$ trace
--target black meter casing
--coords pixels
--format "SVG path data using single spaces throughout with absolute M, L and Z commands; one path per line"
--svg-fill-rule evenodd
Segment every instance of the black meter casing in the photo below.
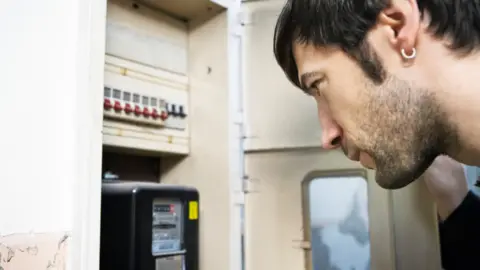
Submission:
M 199 270 L 199 194 L 196 189 L 189 187 L 142 182 L 124 181 L 102 182 L 101 223 L 100 270 Z

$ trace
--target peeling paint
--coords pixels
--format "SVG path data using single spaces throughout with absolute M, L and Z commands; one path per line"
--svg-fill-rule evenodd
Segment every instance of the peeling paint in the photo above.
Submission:
M 71 238 L 69 233 L 60 232 L 62 233 L 23 234 L 16 234 L 0 237 L 0 270 L 38 269 L 55 270 L 66 270 L 66 264 L 69 240 Z

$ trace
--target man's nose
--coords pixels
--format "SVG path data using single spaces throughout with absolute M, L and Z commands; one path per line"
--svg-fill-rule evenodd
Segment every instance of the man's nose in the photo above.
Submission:
M 322 130 L 322 147 L 325 149 L 334 149 L 340 146 L 342 140 L 343 132 L 342 128 L 336 122 L 325 110 L 324 113 L 319 113 L 319 117 L 320 123 Z
M 329 107 L 326 103 L 324 99 L 317 99 L 318 116 L 320 121 L 320 125 L 322 129 L 322 147 L 325 149 L 334 149 L 340 146 L 342 141 L 343 130 L 333 118 L 330 111 Z
M 341 142 L 342 133 L 340 128 L 336 125 L 332 125 L 326 126 L 327 125 L 322 125 L 322 147 L 325 149 L 334 149 L 340 146 Z

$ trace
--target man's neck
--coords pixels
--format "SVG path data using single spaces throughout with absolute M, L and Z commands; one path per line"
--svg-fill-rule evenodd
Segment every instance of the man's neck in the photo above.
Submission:
M 480 55 L 477 54 L 460 59 L 457 56 L 456 59 L 451 59 L 444 67 L 437 76 L 442 85 L 438 85 L 438 89 L 441 89 L 438 95 L 451 123 L 453 123 L 458 133 L 459 144 L 455 150 L 451 150 L 452 157 L 463 163 L 471 165 L 480 166 L 480 76 L 477 71 L 480 70 Z

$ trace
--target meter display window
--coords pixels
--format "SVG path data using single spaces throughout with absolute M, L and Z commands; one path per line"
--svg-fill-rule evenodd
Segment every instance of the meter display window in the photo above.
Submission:
M 176 200 L 154 199 L 152 207 L 152 255 L 156 256 L 161 255 L 166 253 L 177 252 L 182 249 L 183 237 L 182 231 L 183 213 L 182 204 Z

